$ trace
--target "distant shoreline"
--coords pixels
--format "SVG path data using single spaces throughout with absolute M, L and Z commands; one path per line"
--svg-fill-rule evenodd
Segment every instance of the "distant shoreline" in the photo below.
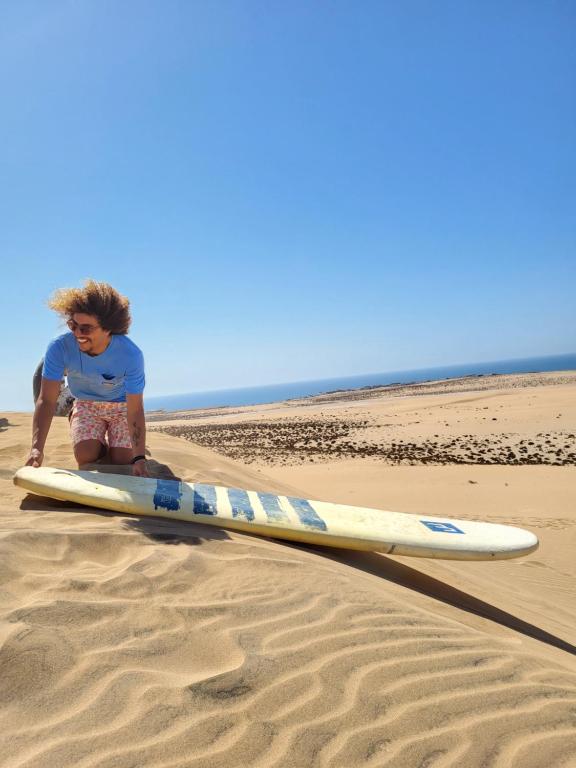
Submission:
M 269 402 L 240 405 L 225 405 L 178 409 L 171 411 L 160 409 L 146 411 L 147 421 L 169 420 L 177 418 L 197 418 L 214 414 L 230 415 L 243 413 L 249 410 L 284 406 L 289 407 L 303 407 L 332 402 L 370 399 L 386 395 L 397 396 L 412 396 L 474 391 L 482 384 L 481 389 L 499 389 L 535 387 L 545 384 L 572 384 L 576 379 L 576 371 L 532 371 L 527 373 L 513 374 L 477 374 L 416 382 L 373 385 L 358 388 L 327 391 L 312 395 Z
M 511 374 L 539 373 L 576 370 L 576 354 L 571 354 L 479 363 L 360 375 L 239 388 L 187 393 L 165 396 L 151 396 L 145 398 L 147 412 L 171 412 L 203 408 L 240 407 L 298 400 L 309 397 L 324 396 L 336 392 L 363 391 L 466 378 L 474 379 Z
M 470 374 L 463 376 L 448 377 L 444 379 L 432 379 L 421 381 L 392 382 L 385 384 L 380 384 L 368 385 L 350 389 L 344 389 L 328 390 L 318 394 L 326 395 L 368 390 L 391 388 L 402 386 L 412 386 L 418 384 L 422 384 L 435 383 L 454 380 L 480 378 L 507 375 L 499 373 L 479 373 L 477 374 Z M 538 370 L 525 372 L 527 374 L 533 374 L 544 373 Z M 314 397 L 312 394 L 310 397 Z

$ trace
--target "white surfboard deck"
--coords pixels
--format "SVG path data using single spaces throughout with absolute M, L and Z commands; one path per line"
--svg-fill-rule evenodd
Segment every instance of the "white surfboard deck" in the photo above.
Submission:
M 15 484 L 36 494 L 117 512 L 195 522 L 270 537 L 307 543 L 409 556 L 463 560 L 486 560 L 507 559 L 526 555 L 538 548 L 538 538 L 532 533 L 520 528 L 499 524 L 440 518 L 424 514 L 418 515 L 351 506 L 213 485 L 62 469 L 23 467 L 13 476 Z

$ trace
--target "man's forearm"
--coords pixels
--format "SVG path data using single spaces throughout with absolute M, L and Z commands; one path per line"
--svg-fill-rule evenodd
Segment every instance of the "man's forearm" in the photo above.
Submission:
M 56 408 L 56 404 L 47 401 L 39 400 L 34 413 L 33 424 L 32 449 L 36 449 L 43 452 L 50 427 Z
M 146 428 L 144 410 L 140 409 L 134 410 L 128 409 L 127 417 L 134 456 L 141 455 L 145 455 Z

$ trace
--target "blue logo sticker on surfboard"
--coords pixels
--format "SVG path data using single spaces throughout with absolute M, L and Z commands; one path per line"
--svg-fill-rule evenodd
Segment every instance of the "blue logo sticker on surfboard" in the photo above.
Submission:
M 437 532 L 459 534 L 464 534 L 466 533 L 453 524 L 448 522 L 441 522 L 421 520 L 420 522 L 422 523 L 432 531 Z
M 182 496 L 181 485 L 180 481 L 170 480 L 157 480 L 156 488 L 153 500 L 155 511 L 160 507 L 170 511 L 176 511 L 180 509 L 180 500 Z

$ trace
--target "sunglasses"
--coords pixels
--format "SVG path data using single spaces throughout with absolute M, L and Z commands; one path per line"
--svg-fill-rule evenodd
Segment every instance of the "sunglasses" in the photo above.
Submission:
M 81 334 L 87 335 L 91 333 L 99 327 L 94 325 L 88 324 L 79 324 L 72 319 L 67 321 L 68 328 L 74 332 L 77 330 L 79 330 Z

